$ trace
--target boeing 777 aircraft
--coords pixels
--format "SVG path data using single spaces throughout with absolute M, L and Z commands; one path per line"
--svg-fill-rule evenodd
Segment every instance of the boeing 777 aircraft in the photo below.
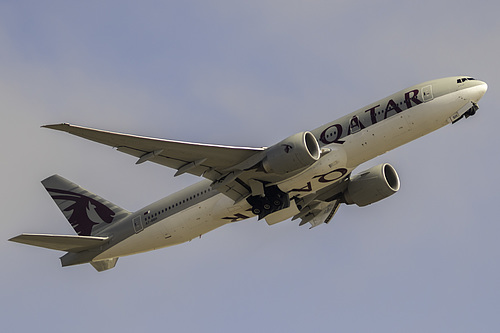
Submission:
M 175 176 L 187 173 L 206 178 L 200 182 L 134 212 L 129 212 L 58 175 L 54 175 L 41 182 L 78 235 L 24 234 L 14 237 L 11 241 L 68 252 L 60 258 L 63 266 L 90 263 L 98 272 L 113 268 L 120 257 L 183 243 L 231 222 L 236 222 L 256 216 L 271 225 L 290 219 L 300 221 L 299 225 L 310 224 L 311 228 L 330 221 L 341 204 L 367 206 L 396 193 L 401 186 L 395 168 L 385 162 L 355 175 L 350 174 L 357 166 L 386 152 L 438 129 L 446 125 L 474 115 L 478 108 L 477 104 L 487 90 L 487 84 L 467 76 L 459 76 L 430 81 L 410 87 L 315 129 L 295 134 L 268 148 L 255 148 L 193 143 L 151 138 L 99 130 L 64 123 L 42 127 L 65 132 L 112 147 L 137 158 L 137 165 L 149 161 L 177 170 Z

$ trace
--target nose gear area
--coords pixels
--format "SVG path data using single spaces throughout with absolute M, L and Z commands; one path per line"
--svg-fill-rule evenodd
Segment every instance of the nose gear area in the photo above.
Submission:
M 465 117 L 466 118 L 468 118 L 476 114 L 476 112 L 479 108 L 479 107 L 476 103 L 472 102 L 471 103 L 471 107 L 465 112 L 456 119 L 455 118 L 452 122 L 452 124 L 454 124 Z

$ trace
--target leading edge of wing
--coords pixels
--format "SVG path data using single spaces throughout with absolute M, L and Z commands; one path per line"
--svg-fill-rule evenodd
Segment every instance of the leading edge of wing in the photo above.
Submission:
M 217 170 L 229 168 L 238 164 L 255 154 L 264 150 L 265 147 L 257 148 L 196 143 L 154 138 L 108 131 L 84 127 L 67 123 L 47 125 L 41 127 L 61 131 L 116 148 L 120 151 L 139 158 L 140 163 L 147 160 L 178 170 L 198 161 L 203 164 L 196 164 L 196 168 L 191 168 L 188 172 L 199 176 L 205 171 L 210 169 Z
M 94 141 L 101 143 L 106 144 L 103 139 L 103 142 L 92 139 L 90 135 L 85 135 L 86 131 L 88 133 L 92 132 L 113 135 L 123 136 L 133 138 L 149 140 L 154 140 L 159 142 L 163 142 L 186 145 L 205 147 L 221 148 L 225 149 L 246 150 L 256 152 L 263 151 L 268 147 L 255 147 L 233 146 L 212 144 L 208 144 L 173 140 L 163 139 L 122 133 L 91 128 L 72 124 L 68 123 L 61 123 L 57 124 L 44 125 L 40 127 L 46 128 L 65 132 L 88 139 Z

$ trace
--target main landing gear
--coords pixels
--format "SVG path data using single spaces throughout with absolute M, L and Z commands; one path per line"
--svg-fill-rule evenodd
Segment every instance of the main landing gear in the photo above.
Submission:
M 290 199 L 288 194 L 282 191 L 275 185 L 264 188 L 264 196 L 257 195 L 255 196 L 250 196 L 247 200 L 252 207 L 252 213 L 259 216 L 259 220 L 264 218 L 268 215 L 275 212 L 290 206 Z

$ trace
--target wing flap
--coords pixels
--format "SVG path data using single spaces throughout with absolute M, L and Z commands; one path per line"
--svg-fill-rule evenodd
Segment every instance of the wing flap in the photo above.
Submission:
M 56 250 L 71 252 L 79 252 L 100 246 L 106 243 L 111 238 L 107 237 L 86 236 L 43 234 L 21 234 L 8 240 L 10 241 Z
M 339 209 L 341 201 L 337 199 L 329 203 L 321 201 L 314 201 L 310 204 L 302 209 L 300 213 L 294 216 L 294 219 L 301 218 L 300 226 L 310 222 L 311 227 L 309 228 L 311 229 L 323 223 L 328 224 Z

